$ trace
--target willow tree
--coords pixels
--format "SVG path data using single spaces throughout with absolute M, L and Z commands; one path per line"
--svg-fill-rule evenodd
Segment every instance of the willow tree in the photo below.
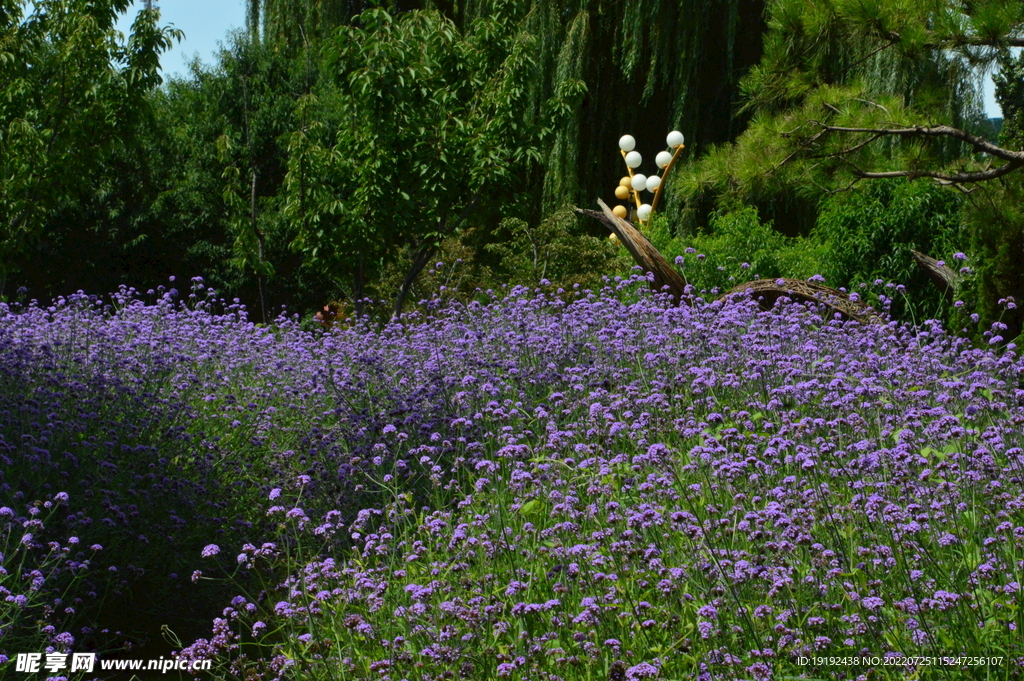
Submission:
M 626 0 L 618 4 L 589 0 L 560 0 L 552 3 L 533 0 L 474 0 L 457 6 L 457 21 L 462 25 L 476 17 L 505 13 L 515 18 L 520 31 L 536 36 L 537 79 L 529 84 L 532 97 L 539 103 L 572 87 L 576 95 L 551 145 L 550 157 L 536 191 L 543 196 L 543 212 L 548 213 L 563 204 L 592 205 L 596 196 L 608 198 L 620 175 L 616 142 L 626 131 L 637 136 L 641 151 L 652 156 L 668 129 L 685 130 L 694 152 L 711 143 L 730 141 L 742 128 L 736 113 L 739 79 L 761 54 L 763 0 Z
M 251 39 L 264 44 L 289 56 L 297 56 L 307 49 L 314 53 L 319 49 L 321 41 L 329 36 L 334 29 L 348 23 L 369 5 L 361 0 L 246 0 L 246 29 Z

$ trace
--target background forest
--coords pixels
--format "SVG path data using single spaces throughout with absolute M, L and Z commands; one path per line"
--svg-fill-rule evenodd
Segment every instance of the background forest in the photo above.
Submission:
M 403 2 L 377 6 L 350 0 L 248 0 L 248 29 L 228 36 L 215 64 L 194 63 L 188 78 L 161 79 L 157 60 L 180 34 L 160 25 L 158 10 L 141 12 L 128 38 L 112 29 L 127 0 L 0 0 L 0 298 L 10 300 L 113 291 L 122 284 L 144 291 L 177 278 L 200 276 L 222 294 L 243 300 L 259 322 L 271 320 L 284 307 L 307 315 L 334 300 L 359 313 L 394 314 L 443 285 L 451 295 L 546 279 L 562 287 L 627 273 L 632 263 L 598 226 L 570 211 L 610 197 L 621 173 L 616 142 L 622 133 L 634 134 L 645 157 L 652 158 L 668 129 L 686 132 L 688 147 L 649 235 L 668 258 L 701 252 L 684 266 L 690 282 L 711 290 L 759 277 L 823 277 L 829 286 L 883 291 L 875 281 L 902 283 L 892 309 L 910 318 L 938 317 L 977 334 L 1002 315 L 1011 339 L 1021 331 L 1011 299 L 1022 295 L 1021 172 L 1024 154 L 1024 8 L 1015 1 L 792 0 L 494 0 Z M 1004 118 L 992 122 L 981 112 L 981 81 L 993 69 Z M 946 284 L 937 285 L 913 262 L 912 250 L 946 262 Z

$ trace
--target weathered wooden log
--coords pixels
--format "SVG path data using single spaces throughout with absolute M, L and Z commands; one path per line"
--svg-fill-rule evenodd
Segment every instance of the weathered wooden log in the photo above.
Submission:
M 605 202 L 597 199 L 602 212 L 576 208 L 577 212 L 597 219 L 616 235 L 632 256 L 635 262 L 647 272 L 653 273 L 654 279 L 651 285 L 653 290 L 660 292 L 667 287 L 676 303 L 686 302 L 685 281 L 678 272 L 640 231 L 629 222 L 614 215 Z
M 934 259 L 915 250 L 909 250 L 912 256 L 919 266 L 925 270 L 931 280 L 943 293 L 947 300 L 952 301 L 954 292 L 955 282 L 958 276 L 957 272 L 944 264 L 940 264 L 938 260 Z
M 816 283 L 793 279 L 764 279 L 745 283 L 735 287 L 720 298 L 742 292 L 748 292 L 759 300 L 763 307 L 770 309 L 781 296 L 810 303 L 821 303 L 851 319 L 867 323 L 877 323 L 881 319 L 869 306 L 858 300 L 852 300 L 843 292 Z M 597 219 L 619 238 L 639 266 L 655 276 L 651 286 L 656 291 L 664 291 L 666 286 L 676 303 L 690 304 L 689 297 L 686 293 L 686 282 L 678 272 L 641 232 L 629 222 L 614 215 L 602 200 L 598 199 L 601 212 L 576 208 L 577 212 Z
M 864 323 L 878 323 L 882 320 L 868 305 L 858 300 L 851 300 L 848 295 L 838 290 L 822 285 L 802 280 L 801 279 L 764 279 L 747 282 L 735 287 L 725 294 L 723 298 L 736 293 L 747 292 L 761 301 L 762 307 L 770 309 L 780 297 L 785 296 L 791 299 L 811 303 L 821 303 L 851 319 Z

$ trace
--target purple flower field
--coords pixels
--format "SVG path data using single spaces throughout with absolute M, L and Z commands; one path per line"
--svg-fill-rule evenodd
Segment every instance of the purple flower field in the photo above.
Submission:
M 518 289 L 488 302 L 427 304 L 398 324 L 308 333 L 291 317 L 260 328 L 194 281 L 192 297 L 122 290 L 109 304 L 81 294 L 48 307 L 0 307 L 0 675 L 16 652 L 123 650 L 139 643 L 110 614 L 114 605 L 149 593 L 155 620 L 189 603 L 216 603 L 204 638 L 180 641 L 179 655 L 215 661 L 212 678 L 245 680 L 638 679 L 1016 679 L 1024 673 L 1024 431 L 1024 365 L 1012 347 L 980 349 L 932 324 L 861 325 L 785 300 L 768 312 L 747 298 L 674 307 L 633 278 L 598 292 Z

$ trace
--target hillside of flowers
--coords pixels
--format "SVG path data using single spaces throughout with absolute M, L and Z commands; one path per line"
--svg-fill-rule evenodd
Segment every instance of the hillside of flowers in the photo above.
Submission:
M 513 679 L 536 681 L 672 679 L 1015 679 L 1024 673 L 1024 364 L 994 325 L 982 349 L 937 324 L 861 324 L 785 299 L 767 312 L 747 297 L 674 306 L 637 276 L 596 291 L 539 288 L 481 292 L 476 302 L 427 301 L 399 322 L 310 331 L 284 314 L 273 325 L 254 325 L 239 302 L 222 301 L 195 279 L 190 292 L 123 290 L 111 297 L 79 295 L 47 305 L 0 305 L 0 677 L 10 671 L 17 651 L 89 651 L 118 656 L 145 643 L 117 614 L 128 604 L 157 624 L 198 611 L 193 637 L 164 631 L 181 657 L 214 660 L 213 678 L 251 681 Z

